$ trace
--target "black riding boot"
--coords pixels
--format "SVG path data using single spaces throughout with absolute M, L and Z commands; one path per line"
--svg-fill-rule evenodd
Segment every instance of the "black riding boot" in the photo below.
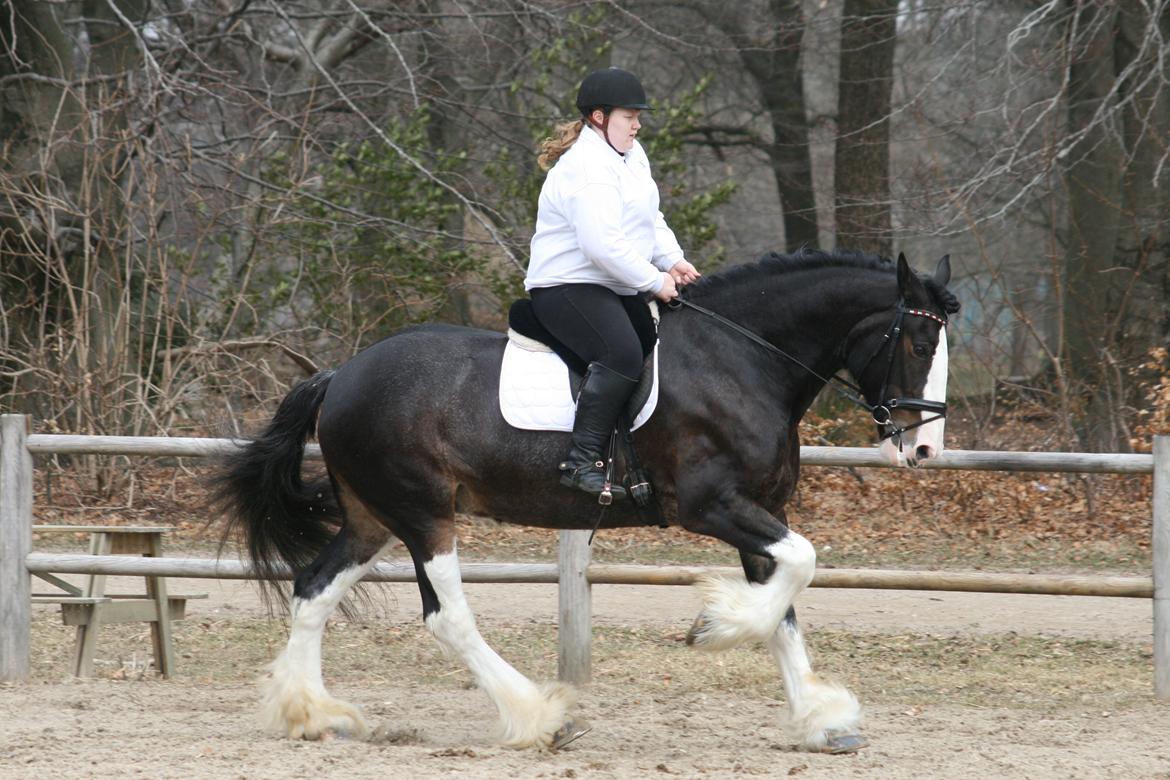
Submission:
M 562 484 L 599 496 L 603 492 L 605 481 L 605 461 L 603 454 L 618 417 L 638 383 L 594 361 L 587 369 L 578 398 L 571 447 L 567 457 L 558 467 L 562 473 L 560 480 Z M 611 491 L 614 499 L 624 498 L 627 492 L 620 486 L 612 486 Z

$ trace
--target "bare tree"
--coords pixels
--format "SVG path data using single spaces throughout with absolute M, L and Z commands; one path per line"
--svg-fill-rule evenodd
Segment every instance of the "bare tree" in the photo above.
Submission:
M 47 3 L 22 0 L 0 17 L 0 137 L 5 145 L 0 168 L 0 398 L 35 414 L 43 426 L 81 432 L 173 430 L 209 418 L 208 402 L 229 404 L 240 392 L 270 398 L 294 377 L 340 359 L 401 324 L 434 317 L 467 320 L 469 289 L 515 287 L 521 277 L 533 208 L 535 124 L 549 130 L 612 25 L 608 4 L 355 0 L 316 3 L 137 0 Z M 542 71 L 550 51 L 562 51 L 567 64 Z
M 1130 437 L 1120 410 L 1131 400 L 1125 396 L 1124 375 L 1149 347 L 1164 341 L 1163 323 L 1141 321 L 1166 305 L 1150 309 L 1150 295 L 1162 293 L 1157 282 L 1165 278 L 1167 199 L 1168 183 L 1157 184 L 1156 164 L 1168 151 L 1157 148 L 1170 130 L 1165 111 L 1165 90 L 1170 68 L 1165 59 L 1170 51 L 1170 12 L 1139 2 L 1121 3 L 1075 3 L 1068 18 L 1068 116 L 1070 137 L 1065 175 L 1069 196 L 1063 321 L 1069 372 L 1075 377 L 1084 406 L 1079 428 L 1083 444 L 1096 449 L 1127 449 Z
M 657 59 L 669 61 L 672 73 L 685 73 L 691 82 L 706 75 L 714 76 L 716 87 L 703 99 L 707 116 L 693 128 L 687 140 L 691 146 L 712 152 L 716 160 L 724 160 L 726 151 L 743 147 L 751 148 L 772 174 L 783 220 L 784 242 L 790 250 L 819 243 L 801 60 L 805 20 L 799 1 L 761 0 L 731 4 L 697 0 L 682 3 L 642 0 L 623 5 L 624 18 L 630 20 L 637 35 L 646 36 L 662 52 Z
M 329 2 L 102 0 L 51 3 L 13 0 L 0 20 L 0 399 L 35 414 L 46 428 L 133 433 L 193 426 L 246 395 L 270 399 L 295 377 L 341 358 L 401 324 L 433 317 L 475 322 L 520 281 L 539 181 L 534 141 L 572 112 L 572 92 L 585 71 L 611 59 L 640 69 L 661 107 L 646 142 L 661 143 L 664 202 L 698 241 L 710 238 L 709 216 L 719 201 L 702 190 L 749 178 L 756 189 L 721 219 L 738 228 L 740 246 L 767 246 L 781 220 L 789 249 L 818 241 L 817 204 L 835 203 L 839 244 L 884 252 L 905 248 L 915 257 L 951 251 L 967 307 L 955 355 L 960 389 L 1013 387 L 1079 425 L 1059 428 L 1064 444 L 1122 447 L 1134 391 L 1128 370 L 1170 333 L 1170 269 L 1167 264 L 1170 0 L 1058 0 L 934 5 L 886 0 L 830 0 L 815 18 L 841 24 L 840 46 L 792 1 L 638 3 L 484 0 L 333 0 Z M 816 102 L 818 151 L 835 145 L 834 175 L 813 175 L 808 104 Z M 840 67 L 839 89 L 821 89 Z M 809 41 L 833 51 L 801 51 Z
M 836 232 L 839 245 L 890 256 L 892 249 L 889 184 L 889 129 L 898 0 L 846 0 L 841 23 L 838 128 L 835 165 Z
M 961 388 L 975 389 L 974 378 L 988 394 L 1005 388 L 1039 413 L 1057 412 L 1051 429 L 1055 445 L 1112 449 L 1128 447 L 1127 419 L 1138 396 L 1129 376 L 1148 348 L 1164 341 L 1167 207 L 1166 86 L 1170 49 L 1166 3 L 1083 1 L 1073 2 L 976 3 L 944 8 L 911 2 L 900 16 L 891 159 L 894 229 L 903 243 L 951 252 L 959 259 L 960 283 L 967 306 L 958 358 Z

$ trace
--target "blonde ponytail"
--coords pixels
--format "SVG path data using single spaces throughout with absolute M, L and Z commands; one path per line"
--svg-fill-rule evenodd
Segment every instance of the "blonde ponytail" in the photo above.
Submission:
M 541 142 L 538 163 L 542 170 L 548 171 L 557 160 L 578 138 L 584 126 L 583 120 L 579 119 L 558 124 L 554 130 L 554 136 L 546 138 Z

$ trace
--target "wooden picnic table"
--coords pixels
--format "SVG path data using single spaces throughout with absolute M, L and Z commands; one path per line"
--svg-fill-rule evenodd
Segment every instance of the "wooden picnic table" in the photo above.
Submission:
M 81 677 L 93 677 L 98 635 L 101 625 L 137 622 L 150 622 L 154 659 L 157 670 L 166 678 L 175 672 L 171 623 L 184 618 L 187 600 L 206 598 L 206 594 L 168 595 L 165 576 L 144 576 L 145 593 L 111 594 L 106 592 L 106 575 L 88 574 L 80 587 L 52 574 L 37 572 L 34 576 L 58 588 L 54 593 L 32 593 L 33 604 L 61 604 L 63 623 L 77 627 L 73 665 L 74 675 Z M 95 555 L 138 554 L 148 557 L 163 557 L 162 538 L 173 528 L 162 526 L 37 525 L 32 530 L 37 533 L 85 533 L 89 535 L 89 553 Z

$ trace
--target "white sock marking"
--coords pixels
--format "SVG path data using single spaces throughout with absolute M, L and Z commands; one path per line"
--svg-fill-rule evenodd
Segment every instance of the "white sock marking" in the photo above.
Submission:
M 457 554 L 453 551 L 433 558 L 424 565 L 424 571 L 438 597 L 440 609 L 426 617 L 426 624 L 445 651 L 459 658 L 472 673 L 478 685 L 488 696 L 496 707 L 501 721 L 501 741 L 510 747 L 549 746 L 554 732 L 566 722 L 568 709 L 575 703 L 575 695 L 571 687 L 558 684 L 538 686 L 519 672 L 498 655 L 486 642 L 479 633 L 463 592 Z

